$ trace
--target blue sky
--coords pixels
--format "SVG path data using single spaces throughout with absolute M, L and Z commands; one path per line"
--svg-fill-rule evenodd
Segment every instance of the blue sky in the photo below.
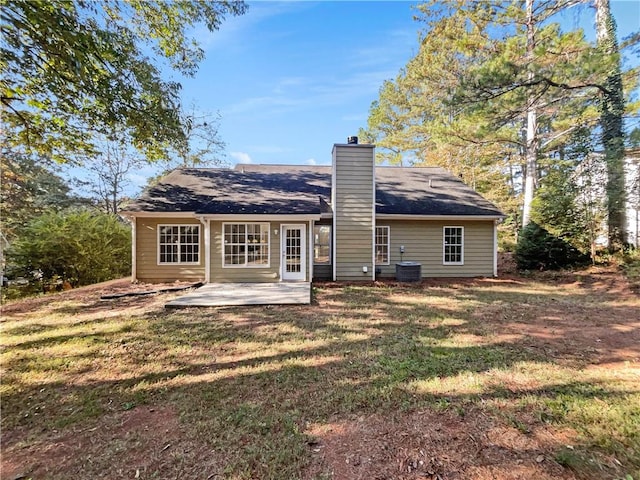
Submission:
M 395 1 L 311 1 L 272 2 L 249 2 L 250 8 L 244 16 L 226 19 L 219 31 L 212 33 L 203 28 L 197 30 L 196 37 L 206 50 L 206 58 L 194 78 L 172 77 L 183 84 L 183 101 L 186 106 L 194 104 L 198 110 L 221 114 L 220 133 L 226 144 L 226 162 L 229 167 L 240 163 L 330 164 L 332 143 L 340 143 L 366 125 L 369 106 L 376 97 L 383 80 L 394 78 L 398 72 L 417 51 L 420 23 L 413 20 L 415 2 Z M 621 38 L 640 26 L 640 0 L 613 0 L 612 9 L 618 25 L 618 32 Z M 593 10 L 583 7 L 580 14 L 571 11 L 563 21 L 569 27 L 579 24 L 593 37 Z M 132 178 L 133 183 L 143 185 L 152 172 L 140 171 Z
M 330 163 L 332 143 L 346 141 L 347 136 L 357 134 L 358 127 L 366 125 L 368 109 L 384 79 L 393 78 L 415 51 L 417 44 L 417 24 L 412 19 L 414 13 L 409 2 L 252 2 L 247 15 L 225 21 L 220 32 L 202 35 L 208 56 L 195 79 L 183 81 L 183 99 L 189 104 L 191 95 L 203 107 L 221 112 L 221 135 L 227 145 L 228 162 L 281 163 Z

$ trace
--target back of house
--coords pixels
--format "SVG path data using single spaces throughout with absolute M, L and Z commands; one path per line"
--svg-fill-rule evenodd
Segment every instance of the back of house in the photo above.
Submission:
M 148 282 L 188 281 L 217 282 L 272 282 L 329 280 L 355 282 L 394 277 L 405 266 L 418 267 L 419 277 L 468 277 L 497 275 L 497 225 L 503 216 L 499 209 L 457 178 L 440 167 L 383 167 L 375 165 L 375 146 L 357 143 L 357 137 L 350 137 L 347 143 L 333 145 L 331 166 L 263 165 L 238 165 L 235 169 L 212 168 L 177 168 L 130 204 L 123 214 L 130 218 L 133 228 L 133 279 Z

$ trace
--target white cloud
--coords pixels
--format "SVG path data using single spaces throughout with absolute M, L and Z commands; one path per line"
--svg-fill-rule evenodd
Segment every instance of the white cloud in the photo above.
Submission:
M 266 154 L 281 154 L 291 152 L 293 148 L 287 147 L 283 147 L 278 145 L 258 144 L 251 144 L 246 147 L 255 153 Z
M 230 156 L 236 160 L 238 164 L 249 164 L 253 163 L 253 162 L 249 154 L 245 152 L 230 152 Z
M 317 163 L 315 159 L 313 158 L 311 158 L 305 161 L 307 162 L 304 162 L 308 165 L 317 165 Z
M 333 75 L 315 78 L 291 77 L 280 79 L 265 95 L 245 98 L 223 109 L 224 116 L 242 115 L 249 113 L 257 115 L 261 112 L 270 116 L 294 111 L 298 111 L 317 105 L 343 105 L 354 98 L 375 96 L 384 80 L 393 78 L 397 72 L 391 69 L 387 70 L 358 71 L 338 77 Z M 283 93 L 285 88 L 287 93 Z
M 217 31 L 211 32 L 203 25 L 199 25 L 193 29 L 193 36 L 205 51 L 226 48 L 242 49 L 251 33 L 256 31 L 259 24 L 281 15 L 312 7 L 304 2 L 284 1 L 286 2 L 252 2 L 246 14 L 236 17 L 229 15 Z M 279 36 L 287 36 L 288 32 L 279 32 Z
M 290 98 L 290 96 L 280 95 L 277 94 L 258 97 L 252 97 L 246 98 L 237 103 L 232 105 L 226 109 L 224 113 L 228 115 L 251 113 L 261 111 L 271 111 L 284 109 L 286 110 L 298 107 L 301 103 L 300 101 Z M 302 102 L 303 104 L 307 102 Z

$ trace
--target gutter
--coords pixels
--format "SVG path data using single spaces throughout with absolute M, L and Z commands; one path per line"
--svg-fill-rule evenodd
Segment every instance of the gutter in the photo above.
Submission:
M 501 221 L 505 219 L 507 215 L 419 215 L 397 214 L 376 214 L 376 219 L 397 220 L 435 220 L 450 221 L 454 220 L 461 221 L 490 221 L 488 220 L 497 221 Z

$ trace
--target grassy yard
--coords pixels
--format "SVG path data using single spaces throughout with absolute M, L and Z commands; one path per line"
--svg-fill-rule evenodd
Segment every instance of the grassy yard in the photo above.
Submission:
M 2 319 L 2 478 L 23 478 L 338 479 L 518 479 L 640 479 L 640 298 L 615 271 L 594 270 L 524 278 L 433 281 L 420 285 L 315 286 L 313 306 L 164 310 L 162 305 L 177 294 L 100 301 L 98 296 L 112 284 L 4 305 Z

